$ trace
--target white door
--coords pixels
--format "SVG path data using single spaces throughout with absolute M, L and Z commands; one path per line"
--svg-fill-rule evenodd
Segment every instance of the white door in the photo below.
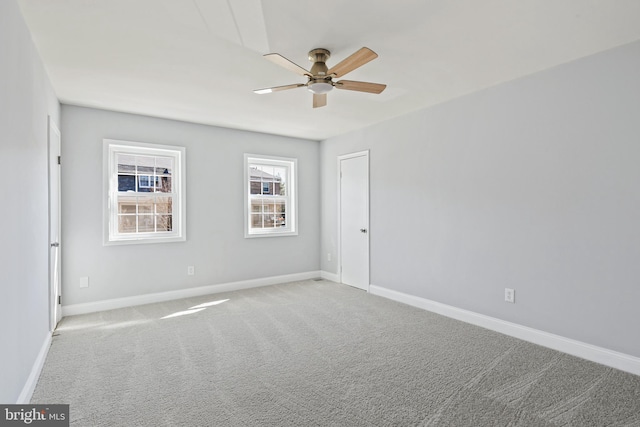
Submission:
M 53 331 L 61 318 L 61 313 L 60 296 L 61 292 L 60 285 L 60 268 L 61 264 L 60 253 L 60 219 L 61 215 L 60 198 L 60 155 L 61 137 L 60 132 L 49 116 L 48 131 L 49 161 L 49 241 L 50 245 L 49 256 L 49 278 L 50 300 L 50 330 Z
M 340 270 L 341 282 L 368 291 L 369 287 L 369 166 L 368 151 L 338 157 L 340 177 L 339 194 Z

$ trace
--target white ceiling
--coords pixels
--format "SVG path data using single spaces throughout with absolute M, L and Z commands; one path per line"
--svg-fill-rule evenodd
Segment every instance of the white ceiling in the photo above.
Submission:
M 640 39 L 640 1 L 634 0 L 206 0 L 18 0 L 60 101 L 65 103 L 318 140 L 334 136 L 607 49 Z M 308 69 L 307 51 L 318 46 L 332 51 L 329 68 L 364 45 L 379 53 L 379 58 L 348 74 L 346 78 L 388 84 L 387 89 L 380 95 L 338 90 L 329 93 L 327 107 L 312 109 L 312 95 L 303 88 L 262 95 L 253 94 L 252 89 L 306 82 L 304 78 L 261 58 L 264 53 L 277 52 Z

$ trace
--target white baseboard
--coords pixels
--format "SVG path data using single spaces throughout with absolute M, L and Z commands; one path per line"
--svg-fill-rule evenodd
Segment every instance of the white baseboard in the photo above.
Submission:
M 338 275 L 325 271 L 321 271 L 321 278 L 327 280 L 338 283 L 340 283 L 340 280 Z
M 312 271 L 310 272 L 300 273 L 263 278 L 199 287 L 128 297 L 85 303 L 62 306 L 62 316 L 68 316 L 82 314 L 140 305 L 168 301 L 172 300 L 219 293 L 272 285 L 290 282 L 313 279 L 321 276 L 321 271 Z
M 433 301 L 377 286 L 370 285 L 370 293 L 432 312 L 492 330 L 549 348 L 640 376 L 640 358 L 589 344 L 542 331 L 498 319 Z
M 36 359 L 33 365 L 29 376 L 17 400 L 16 404 L 29 404 L 37 383 L 48 353 L 51 343 L 52 336 L 51 332 L 48 332 L 43 343 Z

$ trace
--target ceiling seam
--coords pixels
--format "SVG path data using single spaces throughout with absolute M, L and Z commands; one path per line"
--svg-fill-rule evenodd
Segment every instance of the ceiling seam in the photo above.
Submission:
M 211 29 L 206 20 L 200 8 L 197 3 L 197 0 L 192 0 L 192 1 L 200 16 L 208 32 L 211 33 Z
M 239 27 L 234 11 L 231 5 L 230 0 L 226 0 L 226 2 L 229 8 L 235 27 L 242 46 L 246 47 Z

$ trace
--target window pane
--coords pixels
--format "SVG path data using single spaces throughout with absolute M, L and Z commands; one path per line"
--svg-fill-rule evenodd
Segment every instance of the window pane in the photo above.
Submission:
M 136 233 L 136 215 L 118 215 L 118 233 Z
M 261 212 L 262 208 L 262 201 L 258 200 L 251 200 L 251 212 L 257 212 L 257 213 Z
M 154 215 L 139 215 L 138 218 L 138 232 L 144 233 L 145 232 L 153 232 L 155 231 L 154 222 Z
M 261 182 L 257 181 L 252 181 L 250 184 L 250 194 L 254 195 L 258 195 L 261 194 L 262 187 L 261 186 Z
M 154 191 L 153 186 L 153 176 L 145 175 L 142 175 L 138 176 L 138 192 L 152 192 Z
M 154 199 L 151 197 L 139 197 L 138 200 L 138 213 L 141 214 L 149 214 L 154 213 Z
M 275 168 L 268 166 L 262 166 L 262 194 L 267 195 L 274 195 L 274 189 L 273 184 L 274 180 L 273 169 Z
M 161 214 L 171 214 L 172 212 L 172 203 L 173 199 L 170 197 L 158 197 L 156 200 L 156 211 L 154 212 Z
M 135 174 L 135 156 L 131 155 L 121 154 L 116 154 L 116 158 L 118 169 L 118 173 L 122 173 Z
M 156 215 L 157 227 L 157 231 L 172 231 L 172 216 L 170 215 L 158 215 L 157 217 Z
M 286 168 L 275 167 L 274 170 L 274 195 L 286 195 L 286 190 L 285 192 L 286 186 L 285 182 L 286 174 Z
M 275 227 L 275 215 L 271 214 L 265 214 L 263 219 L 264 223 L 264 228 L 271 228 Z
M 149 166 L 139 165 L 137 167 L 137 174 L 142 175 L 153 175 L 154 171 L 154 169 L 153 165 Z
M 171 176 L 173 172 L 173 158 L 165 157 L 156 157 L 156 174 L 163 176 Z
M 262 178 L 263 181 L 266 181 L 273 180 L 274 174 L 274 168 L 271 166 L 262 165 L 262 169 L 263 173 Z
M 252 214 L 251 217 L 251 228 L 262 228 L 262 215 L 258 214 Z
M 253 165 L 249 165 L 249 172 L 250 190 L 250 194 L 261 194 L 261 181 L 262 175 L 261 168 Z
M 135 176 L 133 175 L 125 175 L 119 174 L 118 177 L 118 191 L 124 192 L 125 191 L 135 191 Z
M 273 183 L 271 182 L 262 182 L 262 194 L 267 195 L 272 195 L 273 193 Z
M 286 211 L 286 202 L 284 201 L 276 201 L 275 204 L 275 210 L 276 218 L 275 225 L 281 227 L 287 226 L 286 225 L 285 217 Z
M 140 155 L 135 157 L 136 159 L 136 164 L 137 168 L 136 173 L 140 175 L 146 174 L 147 175 L 153 175 L 154 173 L 156 156 L 144 156 Z
M 130 196 L 118 197 L 118 212 L 126 214 L 136 214 L 136 209 L 137 199 L 135 196 L 131 197 Z
M 156 191 L 161 192 L 169 193 L 172 192 L 172 178 L 169 176 L 163 176 L 159 177 L 155 177 L 158 178 Z

